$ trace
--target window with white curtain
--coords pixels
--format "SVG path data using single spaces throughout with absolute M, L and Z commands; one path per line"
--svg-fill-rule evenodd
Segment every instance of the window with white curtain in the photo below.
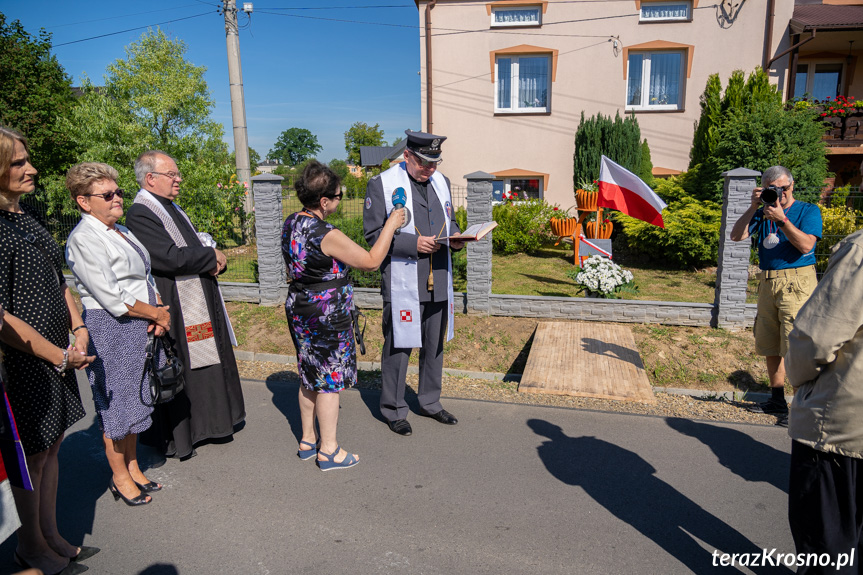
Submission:
M 521 6 L 519 7 L 492 7 L 491 24 L 492 27 L 518 26 L 541 26 L 541 6 Z
M 843 62 L 820 62 L 818 63 L 799 63 L 796 70 L 794 97 L 798 98 L 807 95 L 812 98 L 822 100 L 828 98 L 833 98 L 842 93 Z
M 640 16 L 640 21 L 653 22 L 660 21 L 691 20 L 692 1 L 677 1 L 661 2 L 642 2 Z
M 540 56 L 500 56 L 496 58 L 495 95 L 495 111 L 501 113 L 542 113 L 550 111 L 550 74 L 551 58 L 548 54 Z
M 680 110 L 683 105 L 684 51 L 659 51 L 657 52 L 630 52 L 628 58 L 627 99 L 626 110 Z

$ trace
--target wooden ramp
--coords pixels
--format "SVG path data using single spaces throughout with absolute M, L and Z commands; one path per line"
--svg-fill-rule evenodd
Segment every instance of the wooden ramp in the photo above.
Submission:
M 540 322 L 537 327 L 524 372 L 518 388 L 519 392 L 556 394 L 655 403 L 655 398 L 630 329 L 626 326 L 595 323 L 553 322 Z

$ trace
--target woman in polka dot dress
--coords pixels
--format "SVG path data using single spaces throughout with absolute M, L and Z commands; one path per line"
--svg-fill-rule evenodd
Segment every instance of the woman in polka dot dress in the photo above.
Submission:
M 117 185 L 118 172 L 107 164 L 90 162 L 73 166 L 67 174 L 66 185 L 83 217 L 67 239 L 66 258 L 84 307 L 84 322 L 90 334 L 90 352 L 98 357 L 87 370 L 104 442 L 107 459 L 114 475 L 109 486 L 116 500 L 122 498 L 130 507 L 151 502 L 149 493 L 161 490 L 161 485 L 148 479 L 139 468 L 136 455 L 137 435 L 151 426 L 152 401 L 144 371 L 146 345 L 150 331 L 161 337 L 170 327 L 169 309 L 163 306 L 150 270 L 150 257 L 146 250 L 130 231 L 116 222 L 123 216 L 123 192 Z
M 15 559 L 21 565 L 30 565 L 48 573 L 79 573 L 87 568 L 69 561 L 83 551 L 59 535 L 56 520 L 56 500 L 58 477 L 58 451 L 66 429 L 85 416 L 74 372 L 68 370 L 71 364 L 79 366 L 90 342 L 74 300 L 62 274 L 63 252 L 44 227 L 39 224 L 32 209 L 18 202 L 22 195 L 34 192 L 36 171 L 30 163 L 26 140 L 16 132 L 0 127 L 0 270 L 0 306 L 33 328 L 53 345 L 63 350 L 63 360 L 55 364 L 0 341 L 7 377 L 7 394 L 16 419 L 33 485 L 34 491 L 13 490 L 21 522 Z M 74 347 L 67 345 L 71 327 L 76 327 Z

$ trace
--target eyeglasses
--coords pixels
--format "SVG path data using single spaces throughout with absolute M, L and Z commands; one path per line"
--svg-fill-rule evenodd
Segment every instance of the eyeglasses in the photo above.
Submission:
M 420 157 L 415 152 L 410 152 L 413 157 L 418 161 L 422 167 L 432 167 L 430 166 L 436 167 L 442 163 L 443 159 L 441 159 L 430 161 Z
M 326 197 L 328 199 L 332 200 L 336 200 L 340 201 L 342 199 L 343 195 L 343 193 L 339 193 L 339 194 L 332 196 L 323 196 Z
M 779 186 L 771 184 L 772 185 L 768 187 L 773 187 L 777 189 L 782 190 L 782 192 L 786 192 L 791 188 L 791 184 L 784 186 Z
M 182 174 L 179 172 L 169 172 L 165 173 L 159 172 L 151 172 L 149 173 L 165 176 L 173 180 L 182 179 Z
M 125 191 L 122 189 L 117 189 L 117 190 L 109 192 L 102 194 L 85 194 L 84 197 L 101 197 L 105 201 L 112 201 L 115 195 L 121 199 L 125 198 L 124 197 Z

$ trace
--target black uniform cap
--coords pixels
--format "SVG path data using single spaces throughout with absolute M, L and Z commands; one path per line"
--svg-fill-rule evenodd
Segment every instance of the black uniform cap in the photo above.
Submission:
M 435 161 L 439 159 L 441 155 L 441 144 L 447 137 L 421 132 L 415 132 L 410 130 L 406 130 L 407 141 L 406 146 L 409 150 L 421 158 L 430 161 Z

